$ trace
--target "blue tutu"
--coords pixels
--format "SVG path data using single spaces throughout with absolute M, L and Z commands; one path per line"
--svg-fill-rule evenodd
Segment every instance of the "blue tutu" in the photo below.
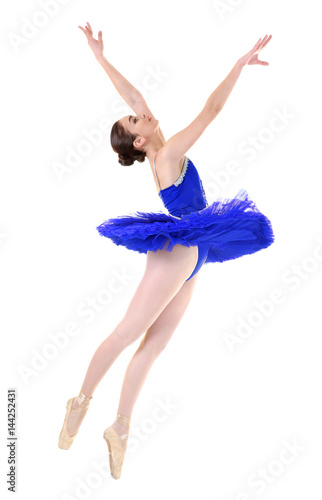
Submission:
M 207 256 L 203 263 L 221 262 L 237 258 L 247 254 L 252 254 L 271 245 L 274 241 L 273 229 L 269 219 L 258 210 L 254 202 L 250 200 L 247 191 L 242 188 L 234 198 L 218 199 L 209 205 L 197 170 L 189 158 L 185 157 L 184 165 L 180 176 L 175 183 L 167 188 L 163 189 L 158 193 L 169 213 L 159 212 L 137 212 L 109 219 L 103 222 L 96 228 L 99 234 L 112 240 L 115 244 L 140 253 L 155 252 L 160 249 L 171 252 L 174 245 L 179 244 L 189 247 L 196 245 L 200 248 L 207 249 Z

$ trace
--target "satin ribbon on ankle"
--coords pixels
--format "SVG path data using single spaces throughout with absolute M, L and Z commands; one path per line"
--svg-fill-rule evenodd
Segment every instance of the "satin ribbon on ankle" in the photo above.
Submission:
M 129 428 L 130 426 L 131 417 L 125 416 L 126 415 L 117 414 L 117 421 L 121 424 Z
M 94 396 L 86 396 L 84 393 L 80 392 L 76 399 L 79 405 L 80 406 L 84 406 L 88 404 L 93 397 Z M 85 404 L 85 405 L 83 404 L 84 402 Z

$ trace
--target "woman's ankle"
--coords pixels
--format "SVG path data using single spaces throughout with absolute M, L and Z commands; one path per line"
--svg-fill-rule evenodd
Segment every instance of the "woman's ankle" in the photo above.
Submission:
M 81 391 L 80 391 L 77 397 L 74 399 L 72 407 L 74 408 L 79 407 L 84 407 L 88 406 L 90 402 L 93 397 L 92 395 L 86 395 Z
M 112 426 L 117 433 L 121 439 L 123 449 L 124 453 L 126 451 L 129 433 L 129 427 L 120 423 L 116 418 L 115 420 L 112 425 Z

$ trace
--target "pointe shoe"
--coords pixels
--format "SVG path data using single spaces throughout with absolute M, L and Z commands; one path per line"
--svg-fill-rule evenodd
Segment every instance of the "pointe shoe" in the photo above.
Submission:
M 104 430 L 103 436 L 108 445 L 110 470 L 112 477 L 116 479 L 119 479 L 121 475 L 121 472 L 124 459 L 124 453 L 122 444 L 122 440 L 128 438 L 128 433 L 124 434 L 120 436 L 116 431 L 112 425 Z M 117 421 L 121 424 L 130 427 L 130 417 L 119 414 L 117 416 Z
M 59 443 L 58 445 L 60 449 L 68 450 L 72 444 L 75 438 L 78 433 L 78 431 L 72 436 L 69 435 L 67 431 L 67 426 L 68 420 L 70 413 L 85 412 L 88 410 L 90 401 L 93 396 L 85 396 L 82 392 L 77 396 L 69 399 L 66 406 L 66 411 L 65 418 L 62 429 L 59 436 Z M 81 406 L 74 408 L 72 407 L 73 401 L 77 398 Z

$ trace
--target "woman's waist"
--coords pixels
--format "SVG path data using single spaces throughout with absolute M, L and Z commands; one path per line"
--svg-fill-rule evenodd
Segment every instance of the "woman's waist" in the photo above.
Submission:
M 205 200 L 194 200 L 194 202 L 193 203 L 185 204 L 165 204 L 165 206 L 170 214 L 173 216 L 180 218 L 184 215 L 197 211 L 201 210 L 207 206 L 207 204 Z

